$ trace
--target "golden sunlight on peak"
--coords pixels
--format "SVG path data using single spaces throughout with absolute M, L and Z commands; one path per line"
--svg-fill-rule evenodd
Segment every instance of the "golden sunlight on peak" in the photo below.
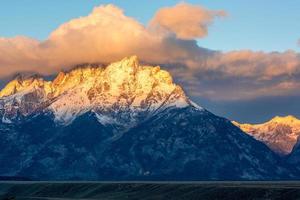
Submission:
M 46 81 L 41 77 L 38 76 L 38 75 L 34 75 L 29 77 L 18 76 L 10 82 L 1 90 L 0 94 L 0 98 L 3 97 L 11 95 L 17 92 L 24 91 L 22 90 L 28 89 L 42 87 L 49 84 L 50 83 Z
M 282 123 L 287 124 L 300 124 L 300 120 L 294 116 L 293 115 L 290 115 L 286 116 L 277 116 L 270 120 L 270 122 Z
M 148 66 L 140 65 L 137 55 L 132 55 L 134 56 L 126 57 L 119 61 L 111 63 L 105 67 L 98 65 L 88 64 L 77 67 L 67 72 L 59 72 L 54 80 L 50 81 L 46 81 L 41 77 L 34 76 L 27 78 L 17 78 L 8 83 L 0 93 L 0 98 L 3 97 L 13 95 L 20 92 L 29 92 L 35 89 L 38 89 L 46 95 L 50 94 L 52 97 L 56 97 L 73 88 L 79 85 L 85 85 L 85 87 L 92 87 L 89 85 L 94 85 L 103 84 L 108 85 L 112 93 L 119 94 L 119 88 L 125 87 L 126 83 L 131 90 L 135 88 L 139 88 L 143 90 L 151 90 L 151 88 L 159 86 L 160 90 L 168 93 L 176 88 L 176 84 L 173 83 L 173 79 L 170 73 L 160 68 L 159 66 Z

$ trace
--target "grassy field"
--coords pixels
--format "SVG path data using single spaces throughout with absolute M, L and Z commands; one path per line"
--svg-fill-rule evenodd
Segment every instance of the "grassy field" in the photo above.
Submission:
M 130 199 L 137 200 L 157 200 L 161 199 L 174 200 L 194 200 L 227 199 L 231 200 L 264 199 L 300 199 L 300 182 L 146 182 L 148 183 L 140 182 L 15 182 L 8 181 L 4 182 L 0 182 L 0 199 L 40 200 L 69 200 L 67 199 L 87 200 L 91 199 L 116 200 Z

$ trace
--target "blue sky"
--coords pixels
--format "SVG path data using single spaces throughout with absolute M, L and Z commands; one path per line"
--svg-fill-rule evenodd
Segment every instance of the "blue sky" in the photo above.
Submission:
M 220 0 L 216 1 L 206 0 L 199 1 L 191 0 L 187 3 L 198 4 L 210 9 L 224 10 L 230 15 L 223 19 L 216 20 L 213 26 L 210 27 L 208 37 L 198 40 L 199 45 L 207 48 L 226 51 L 233 50 L 248 49 L 260 51 L 284 51 L 290 49 L 299 51 L 300 49 L 297 42 L 300 37 L 300 16 L 299 11 L 300 5 L 300 1 L 292 0 L 287 1 L 259 0 Z M 20 0 L 16 1 L 2 1 L 0 9 L 0 37 L 10 37 L 18 35 L 24 35 L 42 40 L 47 38 L 48 34 L 61 24 L 73 18 L 87 15 L 91 11 L 93 7 L 102 4 L 112 3 L 124 9 L 126 14 L 145 24 L 149 21 L 157 10 L 162 7 L 174 5 L 181 1 L 168 0 L 162 1 L 156 0 L 148 1 L 149 3 L 145 3 L 145 1 L 114 1 L 88 0 L 65 0 L 67 1 L 53 0 L 49 1 L 43 0 L 39 1 L 35 0 Z

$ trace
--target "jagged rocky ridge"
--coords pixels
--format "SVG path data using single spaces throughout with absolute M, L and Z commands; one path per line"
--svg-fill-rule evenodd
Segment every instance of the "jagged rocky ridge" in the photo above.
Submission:
M 244 131 L 258 140 L 263 142 L 271 149 L 275 152 L 281 155 L 287 155 L 291 153 L 293 149 L 297 142 L 298 138 L 300 134 L 300 120 L 293 116 L 289 115 L 284 117 L 277 116 L 267 122 L 260 124 L 241 124 L 234 121 L 233 123 Z
M 285 163 L 262 143 L 245 134 L 228 120 L 214 115 L 191 101 L 185 94 L 181 87 L 173 83 L 172 78 L 169 73 L 157 67 L 145 66 L 140 66 L 136 57 L 129 57 L 105 67 L 86 66 L 78 68 L 66 73 L 62 72 L 52 81 L 46 81 L 39 77 L 18 78 L 10 82 L 0 93 L 0 116 L 2 120 L 0 124 L 0 176 L 16 176 L 39 180 L 267 180 L 290 179 L 297 177 L 297 170 Z
M 140 66 L 135 56 L 112 64 L 105 68 L 87 66 L 73 70 L 68 73 L 61 72 L 53 81 L 46 81 L 36 76 L 25 79 L 18 78 L 10 82 L 0 93 L 0 98 L 2 97 L 0 104 L 0 108 L 2 112 L 2 121 L 8 123 L 17 121 L 20 117 L 24 117 L 40 111 L 49 111 L 55 115 L 55 121 L 66 125 L 72 122 L 78 116 L 89 111 L 96 113 L 99 121 L 103 124 L 109 123 L 117 126 L 120 125 L 133 126 L 139 119 L 139 114 L 145 114 L 149 115 L 154 114 L 156 110 L 170 106 L 183 107 L 193 103 L 188 100 L 181 88 L 173 83 L 170 74 L 158 67 Z M 122 122 L 126 119 L 126 123 Z

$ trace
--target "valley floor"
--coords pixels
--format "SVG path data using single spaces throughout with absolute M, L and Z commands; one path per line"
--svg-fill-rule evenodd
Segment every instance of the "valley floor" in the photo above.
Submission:
M 156 200 L 163 199 L 174 200 L 185 199 L 189 200 L 208 199 L 231 199 L 229 200 L 242 199 L 244 200 L 249 199 L 300 199 L 300 182 L 146 182 L 148 183 L 142 182 L 26 182 L 4 181 L 0 183 L 0 199 L 13 200 L 68 200 L 70 199 L 85 200 L 103 199 L 108 200 L 130 199 L 139 200 Z

